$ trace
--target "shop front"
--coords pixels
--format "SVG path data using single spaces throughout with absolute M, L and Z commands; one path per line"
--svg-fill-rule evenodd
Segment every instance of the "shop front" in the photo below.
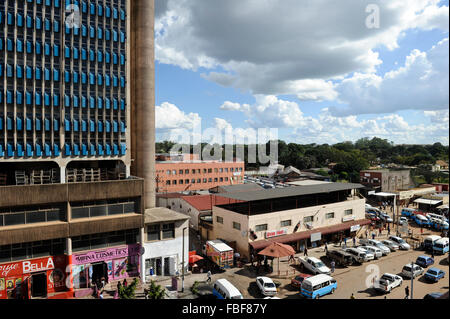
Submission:
M 130 277 L 135 277 L 139 276 L 140 244 L 129 245 L 104 249 L 105 250 L 92 251 L 74 254 L 72 259 L 73 263 L 73 283 L 75 289 L 91 288 L 94 283 L 103 279 L 107 282 L 114 280 L 118 280 Z
M 3 264 L 0 264 L 0 299 L 21 299 L 46 298 L 51 294 L 62 292 L 67 290 L 65 283 L 65 277 L 67 261 L 67 256 L 63 255 L 61 256 L 40 258 Z

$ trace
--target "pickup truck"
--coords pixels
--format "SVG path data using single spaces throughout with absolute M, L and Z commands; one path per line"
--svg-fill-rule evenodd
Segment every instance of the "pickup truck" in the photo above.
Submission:
M 317 274 L 325 274 L 330 275 L 331 273 L 331 269 L 330 269 L 320 260 L 314 257 L 307 257 L 301 258 L 303 257 L 298 257 L 300 264 L 301 267 L 308 270 L 312 273 L 316 275 Z
M 403 282 L 403 280 L 400 276 L 388 273 L 384 273 L 380 279 L 375 281 L 374 286 L 375 289 L 381 291 L 388 293 L 390 293 L 392 289 L 401 286 Z

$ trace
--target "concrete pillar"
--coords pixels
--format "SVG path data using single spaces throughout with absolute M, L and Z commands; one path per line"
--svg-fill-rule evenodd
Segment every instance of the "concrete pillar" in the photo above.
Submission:
M 140 278 L 142 283 L 146 283 L 145 268 L 145 258 L 144 253 L 145 249 L 144 248 L 145 236 L 145 232 L 144 228 L 140 228 L 140 243 L 141 247 L 140 262 Z
M 73 284 L 73 275 L 72 266 L 73 262 L 72 257 L 72 241 L 70 237 L 66 238 L 67 256 L 67 264 L 66 273 L 68 276 L 66 279 L 66 288 L 67 286 L 69 292 L 73 292 L 74 291 Z
M 133 0 L 131 4 L 133 17 L 130 21 L 131 25 L 131 48 L 134 48 L 131 57 L 131 87 L 134 88 L 131 101 L 133 118 L 132 122 L 133 128 L 132 138 L 134 165 L 133 171 L 137 176 L 145 179 L 144 194 L 145 208 L 155 208 L 155 98 L 154 29 L 154 0 Z
M 126 165 L 126 178 L 129 178 L 131 174 L 130 171 L 130 165 Z
M 62 184 L 66 183 L 66 166 L 60 166 L 60 183 Z

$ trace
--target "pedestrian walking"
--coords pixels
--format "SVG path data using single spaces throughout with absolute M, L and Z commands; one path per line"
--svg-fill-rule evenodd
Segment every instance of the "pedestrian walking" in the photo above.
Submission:
M 125 287 L 127 287 L 127 283 L 128 285 L 126 278 L 123 280 L 123 284 L 121 284 Z
M 374 231 L 373 233 L 372 231 L 372 239 L 374 240 L 376 236 Z
M 389 223 L 387 227 L 388 235 L 390 235 L 390 227 Z
M 350 297 L 350 299 L 355 299 L 355 297 L 353 293 L 352 294 Z
M 353 246 L 356 246 L 356 237 L 353 237 Z
M 405 291 L 405 298 L 403 299 L 409 299 L 409 286 L 406 286 Z
M 295 264 L 295 259 L 294 255 L 290 255 L 288 262 L 291 263 L 289 262 L 294 262 Z
M 119 291 L 122 287 L 122 283 L 119 281 L 118 280 L 117 287 L 117 291 Z
M 104 291 L 100 292 L 98 297 L 100 298 L 98 299 L 104 299 L 103 292 Z
M 211 283 L 212 278 L 212 274 L 210 270 L 208 270 L 207 277 L 207 283 Z
M 325 242 L 324 252 L 325 250 L 326 254 L 328 252 L 327 243 Z
M 380 227 L 379 230 L 379 236 L 383 235 L 382 234 L 382 229 L 384 228 Z
M 306 246 L 305 245 L 304 252 L 304 256 L 308 256 L 308 251 Z
M 347 238 L 345 236 L 344 239 L 344 247 L 347 247 L 346 242 L 347 242 Z
M 435 256 L 434 255 L 434 250 L 432 247 L 431 252 L 431 257 L 434 261 Z
M 331 263 L 331 273 L 334 273 L 335 267 L 335 263 L 334 259 Z

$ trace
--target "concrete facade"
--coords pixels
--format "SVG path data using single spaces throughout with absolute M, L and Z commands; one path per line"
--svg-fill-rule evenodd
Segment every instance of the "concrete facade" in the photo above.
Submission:
M 360 172 L 360 180 L 362 184 L 368 187 L 372 187 L 378 191 L 385 192 L 394 192 L 402 189 L 406 189 L 412 186 L 413 184 L 410 174 L 410 170 L 366 170 Z

